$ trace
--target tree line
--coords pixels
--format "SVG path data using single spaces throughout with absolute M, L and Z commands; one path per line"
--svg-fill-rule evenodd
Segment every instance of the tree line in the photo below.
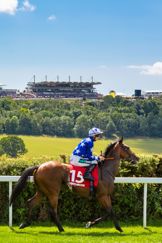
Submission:
M 45 135 L 65 137 L 82 137 L 86 136 L 89 129 L 94 126 L 101 128 L 104 132 L 105 137 L 110 137 L 114 134 L 121 135 L 128 137 L 144 136 L 153 137 L 162 137 L 162 98 L 129 100 L 121 97 L 116 97 L 106 96 L 102 99 L 93 101 L 94 100 L 56 100 L 52 99 L 42 100 L 13 100 L 10 98 L 0 98 L 0 133 L 12 134 L 35 135 Z

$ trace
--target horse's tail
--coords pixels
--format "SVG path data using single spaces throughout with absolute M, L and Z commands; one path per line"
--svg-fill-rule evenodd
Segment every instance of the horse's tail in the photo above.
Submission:
M 27 183 L 28 176 L 32 176 L 34 171 L 37 169 L 38 169 L 39 166 L 33 166 L 35 167 L 31 167 L 27 169 L 23 172 L 16 185 L 15 188 L 14 188 L 10 198 L 9 205 L 11 205 L 15 200 L 20 193 L 25 187 Z

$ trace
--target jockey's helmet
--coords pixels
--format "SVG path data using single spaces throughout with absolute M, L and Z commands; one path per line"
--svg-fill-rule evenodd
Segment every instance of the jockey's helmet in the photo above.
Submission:
M 89 135 L 90 137 L 94 137 L 96 135 L 101 135 L 104 133 L 98 128 L 95 127 L 89 130 Z

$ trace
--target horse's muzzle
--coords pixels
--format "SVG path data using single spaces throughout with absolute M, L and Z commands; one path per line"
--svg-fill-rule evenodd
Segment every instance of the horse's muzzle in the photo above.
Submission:
M 131 159 L 130 159 L 132 164 L 136 164 L 139 160 L 141 158 L 137 157 L 139 156 L 133 155 Z

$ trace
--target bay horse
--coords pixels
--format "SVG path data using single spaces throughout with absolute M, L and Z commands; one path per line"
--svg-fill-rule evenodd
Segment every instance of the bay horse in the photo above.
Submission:
M 10 198 L 10 205 L 12 204 L 20 193 L 25 187 L 27 183 L 28 177 L 33 175 L 37 190 L 35 194 L 32 198 L 27 201 L 28 207 L 27 219 L 20 225 L 20 229 L 27 227 L 31 224 L 32 216 L 32 210 L 35 206 L 41 203 L 43 193 L 49 201 L 50 205 L 50 210 L 51 218 L 58 228 L 60 232 L 64 231 L 64 230 L 60 221 L 57 213 L 58 199 L 62 184 L 64 183 L 68 184 L 68 180 L 70 172 L 70 165 L 56 161 L 50 161 L 44 163 L 39 166 L 30 167 L 25 170 L 22 174 L 14 189 Z M 96 219 L 97 220 L 89 221 L 86 225 L 86 229 L 97 223 L 108 218 L 109 215 L 113 222 L 116 229 L 120 232 L 123 232 L 117 220 L 112 208 L 111 196 L 114 189 L 114 180 L 119 168 L 121 158 L 131 162 L 136 163 L 139 159 L 131 150 L 128 146 L 123 143 L 123 137 L 114 142 L 109 145 L 106 149 L 103 155 L 105 159 L 99 168 L 99 180 L 98 185 L 96 188 L 96 199 L 105 210 L 104 216 Z M 84 188 L 73 186 L 73 191 L 80 195 L 80 196 L 88 198 L 90 194 L 89 188 Z

